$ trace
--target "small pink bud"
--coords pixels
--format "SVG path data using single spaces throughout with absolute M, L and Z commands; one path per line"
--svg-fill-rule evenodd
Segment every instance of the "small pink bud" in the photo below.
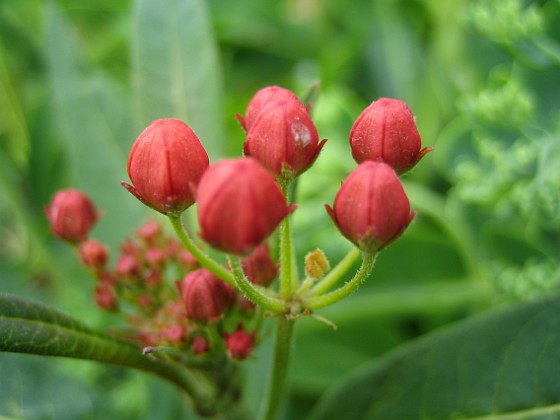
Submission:
M 205 354 L 209 349 L 209 344 L 207 339 L 201 336 L 195 336 L 193 340 L 191 346 L 191 348 L 195 354 L 200 355 Z
M 396 173 L 389 165 L 380 162 L 366 161 L 358 166 L 344 181 L 335 199 L 333 207 L 326 206 L 328 212 L 344 236 L 364 250 L 371 251 L 380 250 L 398 237 L 413 219 L 415 212 L 411 213 L 408 199 Z
M 106 265 L 109 255 L 108 249 L 105 245 L 98 241 L 94 239 L 89 239 L 79 244 L 78 251 L 80 259 L 84 265 L 92 270 L 97 271 L 102 270 Z
M 249 130 L 244 145 L 244 152 L 246 156 L 253 157 L 276 176 L 281 175 L 283 170 L 288 170 L 291 176 L 296 176 L 307 170 L 314 162 L 326 141 L 318 142 L 318 134 L 314 124 L 307 110 L 299 100 L 290 100 L 271 104 L 262 110 Z
M 65 189 L 57 192 L 53 197 L 49 206 L 44 209 L 51 226 L 52 233 L 60 238 L 73 243 L 77 243 L 86 239 L 91 229 L 97 220 L 99 215 L 94 206 L 93 202 L 83 193 L 75 189 Z
M 161 266 L 165 262 L 166 256 L 164 252 L 164 251 L 159 248 L 154 247 L 146 250 L 145 257 L 147 264 L 152 267 L 157 267 Z
M 160 335 L 163 340 L 171 344 L 180 344 L 183 339 L 185 334 L 181 326 L 177 325 L 170 325 L 160 328 Z
M 117 305 L 117 298 L 110 284 L 105 282 L 103 282 L 98 284 L 95 288 L 95 300 L 97 305 L 101 308 L 107 310 L 112 310 L 116 309 Z
M 247 257 L 242 260 L 242 264 L 243 270 L 248 280 L 254 284 L 264 286 L 268 286 L 275 278 L 278 273 L 278 266 L 271 256 L 269 248 L 267 244 L 264 244 L 259 246 Z
M 245 117 L 238 115 L 236 117 L 247 133 L 250 130 L 257 118 L 264 109 L 272 104 L 283 103 L 293 101 L 299 102 L 298 98 L 294 93 L 287 89 L 276 86 L 269 86 L 257 91 L 249 103 L 246 110 Z
M 152 220 L 145 223 L 137 229 L 136 233 L 138 237 L 147 243 L 152 244 L 157 241 L 160 236 L 162 232 L 161 227 L 156 221 Z
M 288 205 L 279 187 L 272 176 L 255 160 L 249 158 L 240 158 L 223 160 L 211 166 L 201 179 L 197 190 L 198 212 L 198 218 L 201 229 L 200 236 L 208 243 L 214 247 L 225 252 L 241 255 L 247 254 L 264 241 L 277 227 L 280 223 L 295 207 Z
M 191 184 L 197 184 L 209 164 L 207 154 L 196 135 L 188 125 L 179 120 L 173 119 L 161 119 L 153 122 L 141 133 L 132 147 L 128 161 L 128 173 L 133 185 L 122 183 L 123 186 L 145 204 L 165 214 L 170 213 L 178 214 L 193 204 L 195 200 L 192 193 Z
M 234 288 L 221 280 L 209 271 L 205 269 L 198 269 L 188 274 L 179 285 L 180 290 L 188 318 L 198 322 L 205 323 L 213 322 L 219 320 L 225 310 L 231 305 L 234 295 Z
M 240 324 L 234 332 L 230 334 L 225 334 L 225 344 L 227 351 L 228 355 L 231 359 L 238 360 L 244 360 L 248 358 L 253 349 L 254 345 L 255 333 L 247 333 Z
M 428 147 L 421 150 L 421 139 L 417 129 L 414 116 L 405 102 L 396 99 L 380 98 L 365 109 L 356 120 L 350 132 L 350 143 L 354 159 L 359 163 L 369 160 L 385 162 L 393 167 L 397 173 L 401 174 L 409 170 L 427 153 L 433 149 Z
M 140 270 L 140 264 L 137 257 L 131 254 L 122 254 L 118 260 L 116 266 L 116 273 L 120 276 L 124 277 L 131 276 L 135 276 L 139 274 Z

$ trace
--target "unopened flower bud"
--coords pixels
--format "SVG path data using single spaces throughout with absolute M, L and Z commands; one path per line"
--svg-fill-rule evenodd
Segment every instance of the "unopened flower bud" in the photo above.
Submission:
M 114 291 L 112 287 L 109 283 L 102 282 L 98 284 L 95 288 L 95 300 L 97 305 L 101 308 L 105 310 L 113 310 L 117 308 L 117 298 Z
M 307 110 L 299 100 L 289 100 L 282 102 L 276 102 L 266 107 L 258 116 L 249 130 L 244 145 L 244 152 L 246 156 L 253 157 L 276 176 L 280 176 L 284 170 L 289 171 L 289 176 L 296 176 L 302 173 L 312 165 L 324 145 L 326 139 L 319 143 L 317 130 Z
M 102 243 L 97 240 L 93 239 L 88 239 L 80 244 L 78 248 L 79 257 L 83 264 L 90 269 L 96 271 L 102 270 L 105 266 L 107 262 L 109 256 L 109 252 L 107 247 Z
M 267 244 L 263 244 L 258 247 L 247 257 L 242 260 L 242 264 L 243 270 L 246 276 L 251 283 L 263 286 L 268 286 L 275 278 L 278 273 L 278 266 L 271 256 L 269 248 Z
M 319 279 L 323 277 L 326 272 L 330 269 L 330 265 L 328 260 L 326 256 L 322 250 L 318 249 L 308 253 L 305 258 L 305 273 L 307 277 L 314 279 Z
M 272 176 L 256 160 L 249 158 L 223 160 L 211 166 L 201 179 L 197 190 L 198 212 L 198 218 L 201 229 L 200 236 L 208 243 L 218 249 L 232 254 L 243 255 L 248 253 L 264 241 L 276 228 L 280 223 L 295 207 L 288 205 L 279 187 Z
M 209 344 L 207 339 L 201 336 L 196 336 L 192 341 L 191 348 L 195 354 L 200 355 L 205 354 L 209 349 Z
M 241 323 L 234 332 L 230 334 L 225 334 L 225 344 L 228 355 L 231 359 L 240 361 L 248 358 L 252 351 L 254 346 L 255 333 L 249 333 L 244 330 Z
M 44 209 L 51 226 L 52 233 L 56 236 L 69 242 L 76 243 L 86 239 L 91 229 L 97 220 L 99 215 L 94 206 L 93 202 L 83 193 L 75 189 L 65 189 L 57 192 L 53 197 L 50 204 Z
M 203 323 L 213 322 L 219 320 L 225 310 L 232 304 L 234 296 L 234 288 L 221 280 L 208 270 L 204 269 L 197 269 L 188 274 L 178 286 L 183 300 L 188 318 L 195 321 Z
M 133 185 L 122 183 L 123 186 L 145 204 L 165 214 L 169 213 L 178 214 L 193 204 L 195 200 L 192 193 L 192 184 L 196 185 L 209 164 L 208 156 L 196 135 L 188 125 L 179 120 L 173 119 L 161 119 L 153 122 L 139 135 L 130 152 L 128 162 L 128 173 Z
M 246 110 L 245 117 L 238 115 L 236 117 L 247 133 L 250 130 L 257 118 L 263 110 L 272 104 L 283 103 L 293 101 L 299 102 L 299 100 L 293 92 L 287 89 L 276 86 L 270 86 L 262 89 L 255 93 L 255 94 L 249 103 Z
M 384 162 L 392 166 L 395 171 L 400 174 L 409 170 L 427 153 L 433 149 L 428 147 L 421 150 L 421 139 L 417 129 L 414 116 L 405 102 L 396 99 L 382 98 L 369 105 L 357 118 L 350 132 L 350 143 L 354 159 L 359 163 L 369 160 Z
M 397 238 L 404 230 L 414 217 L 415 213 L 411 213 L 408 199 L 396 173 L 389 165 L 380 162 L 366 161 L 358 166 L 344 181 L 335 199 L 333 208 L 326 206 L 329 214 L 344 236 L 365 251 L 378 251 Z

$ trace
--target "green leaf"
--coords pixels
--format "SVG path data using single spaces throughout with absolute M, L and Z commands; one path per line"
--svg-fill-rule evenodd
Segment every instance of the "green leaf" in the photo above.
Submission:
M 560 345 L 560 295 L 500 310 L 462 322 L 429 335 L 401 348 L 353 373 L 326 395 L 311 414 L 309 419 L 400 419 L 507 419 L 550 418 L 544 416 L 560 413 L 560 366 L 558 362 Z
M 152 372 L 169 380 L 196 398 L 204 398 L 195 387 L 193 380 L 182 367 L 172 362 L 160 362 L 142 354 L 141 350 L 135 346 L 89 328 L 81 322 L 36 302 L 6 294 L 0 294 L 0 351 L 73 358 L 97 361 Z
M 222 78 L 219 64 L 217 47 L 211 28 L 206 2 L 199 0 L 136 0 L 134 10 L 134 35 L 132 41 L 132 59 L 134 90 L 138 121 L 141 127 L 145 127 L 153 120 L 159 118 L 178 118 L 188 123 L 198 135 L 208 152 L 217 156 L 221 149 L 220 145 L 223 141 L 222 112 Z

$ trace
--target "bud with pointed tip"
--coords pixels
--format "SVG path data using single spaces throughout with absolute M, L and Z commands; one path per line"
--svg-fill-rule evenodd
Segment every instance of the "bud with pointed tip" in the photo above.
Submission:
M 215 248 L 228 253 L 239 255 L 246 255 L 260 244 L 277 228 L 280 223 L 295 207 L 287 205 L 284 195 L 272 176 L 255 160 L 251 158 L 239 158 L 237 159 L 225 159 L 211 166 L 205 173 L 200 182 L 196 193 L 198 205 L 198 218 L 201 229 L 200 236 L 209 244 Z
M 414 116 L 405 102 L 396 99 L 380 98 L 365 109 L 356 120 L 350 132 L 350 143 L 354 159 L 359 163 L 369 160 L 384 162 L 392 166 L 397 173 L 401 174 L 411 169 L 427 153 L 433 149 L 428 147 L 421 150 L 421 139 L 417 129 Z
M 326 206 L 329 214 L 343 235 L 363 250 L 369 252 L 378 251 L 397 238 L 404 230 L 415 216 L 415 212 L 411 213 L 408 199 L 396 172 L 388 165 L 381 162 L 366 161 L 360 164 L 343 182 L 334 202 L 333 208 Z
M 236 117 L 247 133 L 250 130 L 257 118 L 263 110 L 272 104 L 283 103 L 293 101 L 299 102 L 298 97 L 290 90 L 277 86 L 269 86 L 257 91 L 249 103 L 244 116 L 236 115 Z
M 198 269 L 189 273 L 180 284 L 178 284 L 185 307 L 188 319 L 203 323 L 208 323 L 216 321 L 220 319 L 224 311 L 233 303 L 234 293 L 233 287 L 221 280 L 208 270 L 204 269 Z
M 86 240 L 89 232 L 97 220 L 99 215 L 92 201 L 84 194 L 78 190 L 74 189 L 65 189 L 57 192 L 53 197 L 50 204 L 45 209 L 46 215 L 50 223 L 53 234 L 60 238 L 73 243 L 77 243 Z
M 317 130 L 307 110 L 299 100 L 288 100 L 283 102 L 274 102 L 262 110 L 248 131 L 246 140 L 244 144 L 244 152 L 246 156 L 253 157 L 276 176 L 283 175 L 283 171 L 287 170 L 290 177 L 296 176 L 304 172 L 313 164 L 324 145 L 326 140 L 319 143 Z
M 191 184 L 196 185 L 209 165 L 208 156 L 196 135 L 188 125 L 177 119 L 161 119 L 152 122 L 138 137 L 130 152 L 128 162 L 128 172 L 132 185 L 121 183 L 125 188 L 145 204 L 164 214 L 179 214 L 194 203 Z

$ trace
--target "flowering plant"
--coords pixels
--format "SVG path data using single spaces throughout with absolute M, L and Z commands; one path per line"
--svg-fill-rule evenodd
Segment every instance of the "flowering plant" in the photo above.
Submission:
M 79 6 L 54 0 L 47 2 L 6 2 L 0 12 L 0 284 L 0 415 L 12 418 L 198 418 L 361 419 L 542 418 L 556 415 L 560 404 L 557 378 L 558 290 L 558 115 L 553 86 L 558 85 L 557 1 L 489 0 L 448 4 L 393 2 L 275 2 L 273 14 L 260 3 L 189 0 L 133 0 L 125 5 L 85 0 Z M 322 87 L 299 96 L 319 78 Z M 123 68 L 131 69 L 130 83 L 123 79 Z M 38 358 L 14 353 L 29 353 L 60 358 Z

